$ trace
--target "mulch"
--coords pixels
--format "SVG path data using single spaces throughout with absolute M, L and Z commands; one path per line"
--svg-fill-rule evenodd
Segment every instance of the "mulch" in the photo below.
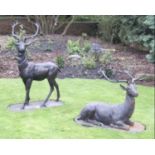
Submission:
M 96 38 L 89 38 L 89 40 L 93 43 L 97 43 L 101 44 L 103 48 L 115 49 L 116 50 L 112 53 L 113 57 L 113 60 L 110 65 L 113 69 L 118 70 L 122 70 L 126 69 L 133 72 L 131 73 L 134 75 L 154 75 L 154 64 L 148 63 L 145 57 L 147 53 L 148 52 L 139 51 L 135 49 L 120 45 L 112 45 L 104 42 Z M 59 55 L 65 55 L 66 53 L 66 44 L 68 39 L 76 40 L 80 38 L 79 37 L 71 36 L 65 36 L 65 37 L 58 35 L 51 35 L 53 36 L 39 37 L 36 42 L 36 43 L 31 46 L 28 50 L 29 51 L 28 55 L 29 61 L 37 62 L 54 61 L 55 57 Z M 5 47 L 7 40 L 8 36 L 0 36 L 0 78 L 15 78 L 19 77 L 18 68 L 16 57 L 16 52 L 14 51 L 10 51 L 7 49 Z M 59 73 L 58 77 L 61 78 L 69 77 L 74 78 L 82 78 L 97 79 L 101 77 L 98 74 L 99 66 L 94 69 L 85 69 L 84 67 L 80 66 L 71 66 L 65 65 L 65 67 L 61 69 L 61 73 Z M 151 86 L 155 86 L 154 80 L 150 79 L 151 80 L 141 81 L 140 84 L 145 85 Z M 48 41 L 51 47 L 44 46 L 46 45 Z M 50 51 L 50 48 L 52 48 L 52 51 Z

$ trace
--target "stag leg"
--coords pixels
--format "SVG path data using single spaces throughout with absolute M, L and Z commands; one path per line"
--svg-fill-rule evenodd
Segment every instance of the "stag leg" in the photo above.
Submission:
M 23 80 L 24 84 L 25 84 L 25 88 L 26 92 L 25 101 L 22 107 L 23 110 L 27 104 L 28 106 L 30 98 L 29 94 L 32 83 L 32 80 L 30 79 L 26 80 Z
M 130 126 L 134 126 L 134 122 L 133 122 L 129 120 L 128 120 L 124 122 L 126 123 L 124 124 L 126 124 Z
M 59 101 L 60 95 L 59 87 L 56 81 L 54 79 L 53 83 L 55 87 L 57 92 L 57 96 L 56 101 Z
M 118 129 L 129 130 L 129 125 L 127 125 L 122 121 L 118 121 L 116 122 L 112 124 L 111 123 L 111 127 L 113 127 Z
M 42 105 L 41 103 L 41 107 L 46 107 L 46 104 L 50 97 L 54 89 L 53 82 L 53 81 L 48 79 L 48 80 L 50 87 L 50 91 L 48 95 L 43 103 Z
M 88 119 L 87 122 L 92 124 L 96 126 L 103 127 L 104 127 L 104 124 L 103 123 L 96 120 L 94 120 Z

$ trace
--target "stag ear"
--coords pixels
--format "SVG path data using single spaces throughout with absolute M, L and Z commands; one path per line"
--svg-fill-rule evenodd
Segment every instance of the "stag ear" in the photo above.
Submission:
M 124 90 L 126 91 L 127 89 L 124 85 L 120 84 L 120 87 Z

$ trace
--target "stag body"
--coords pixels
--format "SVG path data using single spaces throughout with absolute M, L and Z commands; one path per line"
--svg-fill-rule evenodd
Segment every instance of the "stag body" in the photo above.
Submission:
M 134 111 L 135 105 L 135 97 L 139 96 L 138 95 L 134 81 L 130 81 L 132 82 L 128 82 L 128 86 L 126 87 L 122 85 L 120 85 L 122 89 L 126 91 L 126 97 L 124 103 L 115 105 L 106 104 L 104 103 L 94 102 L 86 105 L 82 110 L 80 114 L 75 120 L 75 121 L 82 120 L 89 124 L 81 124 L 84 125 L 89 125 L 87 126 L 97 125 L 102 126 L 107 125 L 113 127 L 122 129 L 127 130 L 130 128 L 128 127 L 133 125 L 133 122 L 130 121 L 130 119 Z
M 18 43 L 17 41 L 16 46 L 18 51 L 18 65 L 20 77 L 21 77 L 25 86 L 26 92 L 25 102 L 24 103 L 22 108 L 24 109 L 27 104 L 28 106 L 30 98 L 29 95 L 29 94 L 33 79 L 38 81 L 46 79 L 48 80 L 50 87 L 50 91 L 47 97 L 41 106 L 46 106 L 46 103 L 50 97 L 55 86 L 57 93 L 57 97 L 56 101 L 59 101 L 60 95 L 59 89 L 58 85 L 55 80 L 57 76 L 57 73 L 60 71 L 57 65 L 51 62 L 39 63 L 28 62 L 25 55 L 26 49 L 27 46 L 31 44 L 29 43 L 24 42 L 29 38 L 19 39 L 18 37 L 14 32 L 14 27 L 18 24 L 14 24 L 13 27 L 12 34 L 16 40 L 18 40 Z M 37 31 L 34 36 L 30 38 L 32 38 L 37 35 L 39 26 L 37 25 Z

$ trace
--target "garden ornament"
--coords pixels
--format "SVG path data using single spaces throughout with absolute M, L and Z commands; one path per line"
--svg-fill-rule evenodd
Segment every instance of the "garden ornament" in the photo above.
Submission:
M 135 107 L 135 97 L 139 96 L 138 95 L 138 93 L 136 87 L 135 81 L 139 79 L 140 78 L 133 78 L 128 72 L 124 72 L 131 78 L 128 80 L 116 81 L 119 82 L 127 82 L 127 86 L 120 84 L 120 86 L 126 93 L 125 101 L 121 104 L 115 104 L 115 105 L 98 102 L 93 102 L 86 105 L 82 110 L 79 116 L 76 117 L 75 120 L 78 124 L 79 120 L 81 120 L 84 122 L 80 124 L 82 125 L 87 126 L 96 126 L 107 127 L 107 126 L 119 129 L 128 130 L 129 130 L 130 126 L 133 126 L 134 124 L 130 119 L 134 111 Z M 104 74 L 106 79 L 112 81 L 112 82 L 117 82 L 115 81 L 111 80 Z
M 33 80 L 41 81 L 42 80 L 47 79 L 49 83 L 50 87 L 50 91 L 44 102 L 41 105 L 41 107 L 45 107 L 47 102 L 49 99 L 55 87 L 57 92 L 57 96 L 56 101 L 59 101 L 60 95 L 59 88 L 57 83 L 55 79 L 56 79 L 58 72 L 60 71 L 57 65 L 51 62 L 38 63 L 28 62 L 28 61 L 25 55 L 27 46 L 29 46 L 32 42 L 33 41 L 28 41 L 26 40 L 32 39 L 38 35 L 39 30 L 39 26 L 36 22 L 35 24 L 36 28 L 36 32 L 31 36 L 26 36 L 22 38 L 18 36 L 15 32 L 15 28 L 18 24 L 17 22 L 12 25 L 12 35 L 15 39 L 16 41 L 16 47 L 18 51 L 18 58 L 17 56 L 18 63 L 18 67 L 20 76 L 25 86 L 26 94 L 25 100 L 23 104 L 22 109 L 26 108 L 24 107 L 28 105 L 29 105 L 30 95 L 29 97 L 30 90 L 32 83 Z

